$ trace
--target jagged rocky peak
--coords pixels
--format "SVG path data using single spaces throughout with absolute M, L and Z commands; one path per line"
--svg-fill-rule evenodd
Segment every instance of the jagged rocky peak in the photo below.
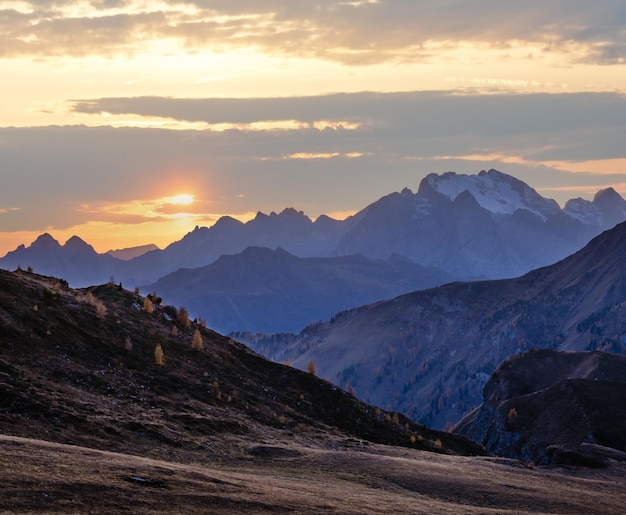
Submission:
M 592 203 L 609 216 L 616 217 L 626 216 L 626 201 L 611 187 L 601 190 L 596 193 L 592 202 Z
M 59 242 L 55 239 L 48 233 L 43 233 L 31 244 L 31 248 L 36 249 L 53 248 L 60 247 Z
M 227 215 L 226 215 L 219 218 L 212 228 L 217 229 L 229 229 L 236 228 L 244 224 L 242 222 L 232 217 Z
M 604 189 L 599 190 L 594 196 L 593 202 L 600 202 L 608 200 L 613 201 L 617 201 L 622 203 L 626 203 L 622 197 L 615 191 L 613 187 L 609 187 Z
M 593 202 L 580 198 L 569 199 L 564 205 L 563 212 L 571 217 L 588 224 L 596 224 L 598 220 L 599 214 L 598 207 L 592 203 Z
M 597 191 L 592 201 L 579 198 L 572 199 L 567 201 L 562 211 L 571 217 L 587 223 L 609 228 L 622 221 L 626 218 L 626 201 L 611 187 Z
M 67 250 L 85 252 L 96 253 L 93 247 L 87 243 L 82 239 L 75 235 L 68 239 L 63 247 Z
M 280 214 L 275 216 L 280 216 L 286 218 L 302 219 L 307 221 L 311 221 L 309 217 L 302 211 L 299 211 L 292 207 L 288 207 L 283 210 Z M 273 212 L 272 215 L 276 215 Z
M 420 192 L 426 192 L 428 187 L 453 201 L 464 192 L 468 191 L 484 209 L 497 214 L 511 214 L 520 209 L 528 210 L 544 219 L 557 213 L 561 210 L 555 200 L 544 198 L 524 182 L 504 173 L 492 169 L 488 171 L 482 171 L 476 175 L 458 174 L 454 172 L 447 172 L 441 175 L 433 173 L 424 178 L 420 187 Z
M 193 230 L 186 234 L 185 236 L 195 235 L 197 234 L 206 232 L 209 229 L 206 227 L 201 227 L 197 225 L 196 225 Z

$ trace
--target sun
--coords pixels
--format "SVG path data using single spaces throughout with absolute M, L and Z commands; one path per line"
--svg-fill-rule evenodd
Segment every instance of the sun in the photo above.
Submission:
M 184 193 L 164 198 L 167 204 L 178 205 L 187 205 L 193 203 L 194 199 L 194 195 Z

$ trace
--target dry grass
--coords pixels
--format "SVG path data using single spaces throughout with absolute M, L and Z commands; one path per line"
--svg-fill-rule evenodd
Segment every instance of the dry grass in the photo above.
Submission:
M 244 512 L 365 513 L 622 513 L 625 471 L 624 464 L 600 471 L 580 469 L 528 469 L 513 461 L 488 458 L 455 457 L 375 445 L 365 446 L 357 442 L 337 450 L 301 447 L 251 446 L 247 457 L 232 462 L 178 463 L 15 437 L 0 436 L 0 462 L 3 484 L 0 494 L 0 511 L 64 513 L 70 512 L 145 513 L 240 513 Z

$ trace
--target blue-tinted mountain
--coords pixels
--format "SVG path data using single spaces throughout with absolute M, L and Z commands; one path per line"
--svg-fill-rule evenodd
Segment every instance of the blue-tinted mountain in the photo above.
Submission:
M 32 268 L 36 272 L 63 278 L 68 277 L 73 284 L 80 286 L 105 282 L 116 276 L 120 271 L 123 265 L 121 261 L 107 254 L 98 254 L 93 247 L 75 235 L 62 245 L 47 232 L 39 236 L 29 247 L 21 245 L 0 260 L 0 267 L 9 270 Z
M 284 250 L 300 258 L 349 256 L 359 254 L 369 258 L 386 260 L 394 255 L 402 256 L 423 267 L 442 270 L 451 277 L 466 280 L 481 278 L 510 278 L 558 261 L 583 247 L 594 236 L 626 219 L 626 201 L 611 188 L 599 192 L 592 201 L 577 199 L 570 201 L 563 210 L 554 201 L 543 197 L 523 181 L 492 169 L 472 176 L 449 172 L 441 175 L 431 174 L 423 179 L 416 194 L 408 189 L 384 197 L 343 221 L 321 216 L 314 221 L 300 211 L 289 207 L 280 213 L 258 214 L 253 220 L 243 223 L 231 217 L 222 217 L 213 227 L 197 227 L 178 241 L 161 250 L 153 250 L 127 261 L 95 256 L 92 248 L 79 252 L 44 240 L 28 247 L 22 246 L 0 259 L 0 267 L 10 269 L 32 267 L 40 273 L 64 276 L 74 287 L 95 284 L 111 277 L 129 287 L 146 285 L 182 268 L 200 268 L 215 262 L 220 256 L 237 254 L 252 246 Z M 180 302 L 186 304 L 191 300 L 181 298 Z
M 578 250 L 592 238 L 626 219 L 626 201 L 612 189 L 600 191 L 592 202 L 579 199 L 572 201 L 562 210 L 555 201 L 543 197 L 523 182 L 513 177 L 494 170 L 474 175 L 466 175 L 449 172 L 442 175 L 431 174 L 422 180 L 416 194 L 408 189 L 384 197 L 363 210 L 358 221 L 342 238 L 337 249 L 337 254 L 358 253 L 371 257 L 385 258 L 391 253 L 397 253 L 425 266 L 437 266 L 456 276 L 471 278 L 503 278 L 519 276 L 533 269 L 554 263 Z
M 224 333 L 236 331 L 267 332 L 294 332 L 315 321 L 327 319 L 338 311 L 392 297 L 406 292 L 442 284 L 451 280 L 450 276 L 434 268 L 426 268 L 400 256 L 393 256 L 385 260 L 374 260 L 359 255 L 321 258 L 299 258 L 281 248 L 275 250 L 259 247 L 250 247 L 239 254 L 223 256 L 210 265 L 194 269 L 180 269 L 143 288 L 147 292 L 155 291 L 169 303 L 185 306 L 192 315 L 205 319 L 209 327 Z
M 119 249 L 111 249 L 105 253 L 118 259 L 127 261 L 140 256 L 150 251 L 159 249 L 159 247 L 153 244 L 147 244 L 143 245 L 134 247 Z
M 276 360 L 293 362 L 295 366 L 304 367 L 311 359 L 317 364 L 318 374 L 344 387 L 349 384 L 362 399 L 403 412 L 414 419 L 440 428 L 459 419 L 482 402 L 482 389 L 491 374 L 501 362 L 514 354 L 537 348 L 547 348 L 571 351 L 599 350 L 623 354 L 626 350 L 626 222 L 595 238 L 579 252 L 553 265 L 535 270 L 519 278 L 455 283 L 412 293 L 340 313 L 327 322 L 310 326 L 293 338 L 252 338 L 248 342 L 254 349 Z
M 237 254 L 249 247 L 266 247 L 274 250 L 281 248 L 300 257 L 323 257 L 335 255 L 335 249 L 339 239 L 351 225 L 351 220 L 338 221 L 324 215 L 313 221 L 303 213 L 289 207 L 278 214 L 273 212 L 268 215 L 259 212 L 253 220 L 243 223 L 229 216 L 222 217 L 211 227 L 197 227 L 178 241 L 171 244 L 163 250 L 149 252 L 131 261 L 125 275 L 125 281 L 137 285 L 153 282 L 166 275 L 181 268 L 198 268 L 215 262 L 220 256 Z

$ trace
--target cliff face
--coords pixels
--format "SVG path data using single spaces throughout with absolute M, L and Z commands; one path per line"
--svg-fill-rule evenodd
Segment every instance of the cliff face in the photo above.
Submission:
M 602 352 L 580 352 L 570 353 L 551 350 L 535 350 L 509 358 L 492 375 L 484 389 L 483 404 L 461 420 L 452 430 L 483 444 L 492 453 L 542 464 L 569 462 L 601 465 L 608 457 L 626 459 L 626 357 Z

